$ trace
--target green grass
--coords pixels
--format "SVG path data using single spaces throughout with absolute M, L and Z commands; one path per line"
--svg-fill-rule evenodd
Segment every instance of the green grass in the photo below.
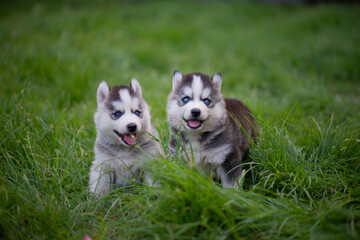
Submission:
M 358 239 L 360 235 L 360 17 L 360 5 L 340 5 L 324 4 L 309 6 L 277 6 L 231 1 L 162 2 L 144 1 L 100 1 L 94 2 L 70 1 L 38 3 L 17 1 L 0 4 L 0 239 L 82 239 L 85 233 L 95 239 Z M 96 106 L 96 89 L 101 80 L 106 80 L 110 85 L 129 84 L 131 77 L 136 77 L 142 86 L 144 96 L 151 107 L 152 119 L 165 146 L 170 135 L 166 119 L 166 100 L 171 88 L 171 77 L 175 68 L 184 72 L 199 71 L 211 75 L 217 71 L 223 74 L 223 94 L 227 97 L 238 97 L 250 106 L 262 130 L 258 145 L 252 146 L 245 162 L 242 188 L 238 190 L 224 189 L 201 171 L 178 165 L 178 160 L 168 156 L 149 167 L 162 186 L 155 188 L 140 186 L 119 188 L 99 200 L 88 195 L 88 171 L 94 156 L 93 149 L 96 134 L 93 119 Z

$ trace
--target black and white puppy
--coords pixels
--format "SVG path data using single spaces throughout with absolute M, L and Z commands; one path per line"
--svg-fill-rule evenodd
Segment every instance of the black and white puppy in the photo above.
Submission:
M 106 82 L 102 81 L 99 86 L 97 92 L 97 110 L 94 117 L 97 133 L 95 145 L 95 157 L 90 172 L 90 192 L 100 196 L 113 189 L 114 184 L 122 186 L 130 185 L 134 181 L 138 181 L 142 180 L 140 169 L 145 153 L 149 154 L 154 156 L 161 152 L 160 144 L 156 141 L 150 138 L 149 133 L 157 138 L 157 134 L 151 123 L 149 108 L 142 96 L 142 91 L 140 85 L 136 79 L 132 79 L 130 87 L 121 85 L 110 89 Z M 150 181 L 152 179 L 144 179 Z
M 224 99 L 220 91 L 222 80 L 221 73 L 217 73 L 211 77 L 201 73 L 191 73 L 183 75 L 180 71 L 175 71 L 172 81 L 172 91 L 169 96 L 167 105 L 168 121 L 170 125 L 171 139 L 170 137 L 169 147 L 171 151 L 175 152 L 177 144 L 177 139 L 181 139 L 182 143 L 185 147 L 186 154 L 185 161 L 191 161 L 200 166 L 208 173 L 215 172 L 215 176 L 221 179 L 222 187 L 232 187 L 237 188 L 242 171 L 240 165 L 245 154 L 250 144 L 251 138 L 257 137 L 257 125 L 248 107 L 239 100 L 235 99 Z M 189 159 L 191 155 L 194 159 Z

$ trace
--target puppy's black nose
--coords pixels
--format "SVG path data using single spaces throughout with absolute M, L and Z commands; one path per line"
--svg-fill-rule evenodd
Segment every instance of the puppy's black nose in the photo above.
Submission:
M 191 110 L 191 115 L 194 117 L 199 117 L 201 113 L 200 109 L 196 108 L 195 108 Z
M 137 125 L 135 123 L 131 123 L 127 125 L 127 127 L 130 133 L 132 133 L 136 131 L 137 129 Z

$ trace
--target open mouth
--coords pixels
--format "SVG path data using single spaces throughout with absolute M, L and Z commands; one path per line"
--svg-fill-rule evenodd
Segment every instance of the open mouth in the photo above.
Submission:
M 115 130 L 113 130 L 117 136 L 119 136 L 124 143 L 128 145 L 134 145 L 136 142 L 136 135 L 135 133 L 127 134 L 122 134 Z
M 196 119 L 190 119 L 188 120 L 184 119 L 184 121 L 188 124 L 186 125 L 192 129 L 197 129 L 201 127 L 201 124 L 205 121 L 203 121 Z

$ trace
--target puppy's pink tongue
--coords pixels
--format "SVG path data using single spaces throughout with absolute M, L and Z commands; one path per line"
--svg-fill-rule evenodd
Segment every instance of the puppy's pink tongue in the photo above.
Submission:
M 130 145 L 134 145 L 135 143 L 135 136 L 133 136 L 130 134 L 124 134 L 125 142 Z
M 200 121 L 198 120 L 189 120 L 189 126 L 193 128 L 196 128 L 200 126 Z

